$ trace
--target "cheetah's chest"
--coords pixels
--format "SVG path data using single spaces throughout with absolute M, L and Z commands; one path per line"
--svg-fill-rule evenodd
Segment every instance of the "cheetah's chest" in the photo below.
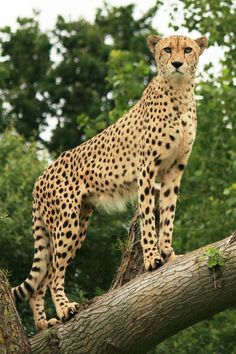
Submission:
M 170 136 L 174 136 L 174 140 L 168 143 L 169 148 L 162 151 L 162 162 L 159 169 L 159 174 L 165 173 L 173 164 L 177 159 L 181 159 L 184 155 L 188 155 L 192 148 L 193 143 L 195 138 L 196 130 L 196 123 L 194 117 L 184 114 L 180 117 L 178 133 L 176 133 L 176 129 L 169 129 L 168 134 Z

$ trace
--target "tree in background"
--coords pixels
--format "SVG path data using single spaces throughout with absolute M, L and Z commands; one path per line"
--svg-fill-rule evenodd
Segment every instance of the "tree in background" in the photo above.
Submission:
M 3 61 L 0 65 L 2 76 L 0 83 L 0 89 L 2 93 L 1 108 L 3 119 L 0 125 L 1 132 L 9 125 L 14 126 L 18 132 L 28 138 L 33 136 L 39 141 L 41 133 L 50 123 L 50 117 L 57 117 L 57 125 L 47 146 L 52 151 L 58 153 L 66 149 L 74 147 L 88 138 L 85 129 L 88 124 L 94 128 L 89 132 L 89 136 L 96 131 L 100 131 L 110 124 L 109 112 L 114 106 L 114 100 L 112 94 L 112 87 L 107 78 L 109 68 L 108 61 L 109 55 L 113 49 L 125 50 L 131 52 L 135 61 L 143 60 L 145 54 L 146 60 L 152 62 L 147 55 L 148 51 L 146 44 L 146 36 L 154 31 L 151 25 L 152 19 L 157 11 L 158 5 L 152 8 L 138 20 L 134 20 L 134 5 L 123 7 L 113 8 L 105 4 L 103 9 L 97 11 L 94 25 L 82 19 L 68 23 L 59 15 L 54 31 L 47 33 L 41 33 L 37 19 L 29 18 L 18 19 L 18 28 L 14 33 L 8 26 L 1 30 L 0 42 L 2 47 Z
M 28 139 L 32 137 L 38 140 L 40 139 L 40 133 L 47 124 L 46 121 L 47 115 L 50 111 L 48 103 L 48 96 L 45 87 L 45 80 L 49 69 L 52 63 L 50 59 L 51 44 L 47 35 L 40 30 L 38 21 L 32 18 L 18 18 L 17 22 L 18 27 L 14 33 L 9 26 L 1 29 L 1 37 L 0 42 L 2 59 L 0 65 L 0 112 L 1 114 L 0 127 L 1 132 L 10 126 L 14 126 L 17 131 Z
M 72 22 L 67 22 L 60 16 L 57 21 L 53 35 L 55 42 L 55 46 L 59 60 L 54 66 L 50 72 L 48 90 L 55 116 L 58 118 L 58 123 L 55 129 L 51 140 L 48 145 L 51 150 L 59 152 L 77 145 L 82 142 L 85 138 L 83 126 L 80 122 L 85 115 L 94 121 L 104 107 L 106 95 L 106 82 L 107 62 L 110 49 L 105 42 L 105 37 L 98 27 L 83 20 Z
M 49 66 L 45 64 L 44 74 L 38 79 L 42 100 L 46 108 L 42 111 L 47 117 L 54 116 L 58 117 L 58 124 L 48 145 L 53 153 L 74 146 L 95 134 L 114 121 L 128 109 L 141 94 L 151 75 L 152 56 L 148 54 L 146 46 L 146 36 L 150 33 L 159 31 L 152 29 L 152 20 L 160 4 L 138 20 L 134 19 L 134 6 L 113 8 L 106 6 L 98 10 L 94 25 L 82 20 L 68 23 L 60 16 L 52 35 L 43 33 L 38 29 L 36 38 L 43 37 L 50 47 L 51 61 Z M 211 62 L 206 66 L 204 75 L 200 77 L 197 89 L 199 122 L 196 142 L 181 185 L 181 195 L 176 217 L 174 236 L 175 247 L 178 253 L 183 253 L 221 238 L 235 229 L 236 203 L 236 115 L 234 106 L 235 88 L 235 28 L 234 24 L 235 8 L 230 0 L 222 2 L 185 0 L 173 2 L 175 7 L 183 5 L 185 14 L 184 26 L 190 31 L 197 29 L 201 34 L 209 34 L 211 44 L 217 45 L 225 51 L 220 74 L 216 77 Z M 123 244 L 126 233 L 125 229 L 131 213 L 122 218 L 95 214 L 89 228 L 88 239 L 67 273 L 67 286 L 72 299 L 87 297 L 103 292 L 108 288 L 118 262 L 119 255 L 118 246 Z M 31 166 L 38 162 L 37 156 L 27 161 L 28 185 L 24 184 L 24 169 L 25 165 L 13 154 L 5 156 L 19 168 L 17 175 L 22 194 L 17 194 L 15 203 L 8 209 L 7 200 L 11 201 L 15 181 L 5 173 L 0 175 L 2 179 L 2 194 L 7 185 L 9 193 L 0 211 L 9 213 L 9 217 L 0 222 L 4 222 L 4 234 L 11 235 L 8 240 L 8 248 L 14 250 L 16 238 L 25 234 L 25 238 L 17 241 L 17 249 L 12 260 L 3 253 L 0 266 L 13 270 L 15 284 L 20 282 L 28 272 L 31 262 L 31 233 L 30 216 L 23 213 L 27 210 L 30 214 L 31 189 L 33 182 L 40 173 L 41 164 L 35 174 L 30 175 Z M 236 313 L 230 310 L 216 316 L 210 321 L 205 321 L 188 329 L 159 345 L 156 352 L 161 353 L 234 353 Z M 9 107 L 18 111 L 18 101 L 21 108 L 20 91 L 17 82 L 9 91 L 8 76 L 11 68 L 13 77 L 15 68 L 13 57 L 5 50 L 6 60 L 0 63 L 1 79 L 1 90 L 5 95 L 4 102 L 10 102 L 10 106 L 3 105 L 3 119 L 0 124 L 2 132 L 10 122 L 27 138 L 33 134 L 37 139 L 48 119 L 38 123 L 37 133 L 32 133 L 29 116 L 25 114 L 22 119 L 26 128 L 25 132 L 18 129 L 15 116 L 8 114 Z M 13 43 L 9 40 L 23 29 L 19 23 L 19 28 L 3 39 L 1 43 Z M 11 221 L 10 209 L 19 214 L 18 218 Z M 24 75 L 24 65 L 17 67 L 19 77 Z M 20 53 L 25 50 L 24 41 L 17 40 L 21 48 Z M 17 270 L 19 261 L 23 264 L 22 273 Z M 34 66 L 36 61 L 28 61 L 28 67 Z M 28 202 L 24 204 L 22 195 L 27 195 Z M 15 146 L 9 135 L 6 139 Z M 22 146 L 28 146 L 22 139 Z M 0 242 L 2 248 L 3 239 L 1 235 Z M 174 8 L 169 11 L 175 15 Z M 26 147 L 25 154 L 30 155 Z M 24 316 L 27 322 L 30 317 Z M 117 243 L 117 238 L 122 240 Z
M 56 47 L 61 59 L 55 66 L 51 73 L 52 86 L 48 89 L 53 104 L 60 108 L 57 114 L 59 120 L 49 145 L 50 150 L 57 151 L 72 147 L 105 128 L 112 122 L 108 113 L 114 108 L 113 85 L 107 78 L 109 71 L 109 58 L 113 49 L 126 50 L 133 56 L 133 60 L 138 61 L 145 55 L 148 62 L 146 42 L 146 37 L 152 30 L 151 21 L 157 10 L 157 5 L 138 20 L 134 20 L 134 5 L 113 8 L 105 4 L 103 9 L 97 10 L 94 25 L 82 20 L 71 22 L 67 22 L 59 16 L 53 35 L 56 39 Z
M 0 219 L 0 247 L 1 251 L 0 264 L 0 268 L 9 270 L 10 279 L 12 284 L 21 280 L 23 280 L 31 267 L 33 254 L 33 244 L 31 222 L 32 200 L 32 194 L 33 186 L 35 181 L 47 164 L 46 160 L 43 156 L 39 158 L 37 145 L 34 141 L 26 143 L 24 139 L 15 132 L 6 130 L 0 137 L 0 215 L 5 216 Z M 33 323 L 28 306 L 22 307 L 22 314 L 32 327 Z

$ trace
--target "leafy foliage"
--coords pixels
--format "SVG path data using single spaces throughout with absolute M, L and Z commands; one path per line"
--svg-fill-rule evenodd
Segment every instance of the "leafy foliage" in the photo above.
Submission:
M 17 18 L 18 28 L 14 33 L 10 27 L 6 27 L 1 30 L 0 42 L 2 59 L 0 65 L 0 113 L 1 111 L 0 132 L 10 126 L 14 126 L 19 133 L 23 135 L 28 139 L 32 137 L 39 139 L 39 134 L 45 125 L 47 114 L 51 111 L 47 102 L 46 79 L 46 75 L 51 65 L 50 54 L 51 46 L 47 34 L 41 32 L 37 20 L 30 18 Z
M 105 80 L 106 74 L 106 64 L 110 50 L 108 45 L 106 45 L 104 35 L 97 27 L 83 20 L 72 22 L 67 22 L 59 15 L 53 35 L 55 43 L 55 47 L 59 60 L 54 66 L 50 73 L 48 90 L 54 112 L 58 120 L 57 126 L 53 132 L 53 136 L 49 144 L 50 149 L 56 151 L 61 151 L 75 146 L 79 143 L 84 140 L 83 124 L 79 125 L 79 117 L 84 114 L 94 121 L 99 114 L 102 107 L 102 101 L 106 95 L 106 84 Z
M 107 79 L 113 89 L 112 94 L 114 101 L 114 109 L 109 112 L 109 118 L 111 123 L 113 123 L 138 100 L 149 80 L 150 74 L 150 68 L 143 58 L 137 58 L 137 55 L 129 51 L 119 50 L 114 50 L 110 53 L 109 62 L 109 69 Z
M 34 143 L 25 144 L 24 140 L 17 134 L 13 131 L 6 131 L 0 138 L 0 215 L 8 215 L 1 220 L 1 251 L 4 256 L 0 258 L 0 268 L 14 269 L 13 276 L 18 281 L 22 280 L 30 268 L 32 259 L 27 256 L 33 252 L 32 244 L 30 219 L 31 221 L 32 200 L 31 196 L 34 182 L 43 169 L 46 164 L 45 158 L 41 160 L 38 158 L 37 145 Z
M 12 285 L 18 285 L 23 281 L 31 268 L 33 252 L 32 231 L 31 224 L 32 196 L 33 183 L 46 166 L 46 158 L 39 158 L 39 154 L 37 144 L 33 142 L 26 143 L 22 137 L 12 130 L 6 130 L 0 137 L 0 215 L 6 215 L 6 217 L 0 219 L 0 247 L 1 251 L 0 264 L 0 268 L 7 269 L 10 271 L 10 281 Z M 32 317 L 28 306 L 23 306 L 20 310 L 25 321 L 32 327 L 33 323 Z
M 206 321 L 204 321 L 193 326 L 166 340 L 157 347 L 156 350 L 151 351 L 147 354 L 164 354 L 168 353 L 173 354 L 194 354 L 196 351 L 200 354 L 214 354 L 218 353 L 231 354 L 235 354 L 235 332 L 236 328 L 235 315 L 235 311 L 228 310 L 224 312 L 216 315 L 212 318 Z
M 223 267 L 227 258 L 227 257 L 224 256 L 220 250 L 214 247 L 208 247 L 200 258 L 200 260 L 207 261 L 208 268 L 213 268 L 218 266 Z
M 151 21 L 157 10 L 157 5 L 137 20 L 134 19 L 134 5 L 114 8 L 107 5 L 102 9 L 98 9 L 94 25 L 82 19 L 78 21 L 66 22 L 62 16 L 58 17 L 54 30 L 43 34 L 39 27 L 36 13 L 34 18 L 18 18 L 18 27 L 14 33 L 10 27 L 6 27 L 0 30 L 0 42 L 2 49 L 3 60 L 0 64 L 0 87 L 1 97 L 0 102 L 2 117 L 0 124 L 0 132 L 11 125 L 21 134 L 27 138 L 34 137 L 42 140 L 40 133 L 49 125 L 53 117 L 58 120 L 49 142 L 44 142 L 51 151 L 58 153 L 66 149 L 72 148 L 110 124 L 109 112 L 114 106 L 114 99 L 112 93 L 112 84 L 107 76 L 110 69 L 109 56 L 113 49 L 129 51 L 128 55 L 140 65 L 144 65 L 143 54 L 148 61 L 146 42 L 146 37 L 152 30 Z M 132 66 L 131 61 L 127 66 Z

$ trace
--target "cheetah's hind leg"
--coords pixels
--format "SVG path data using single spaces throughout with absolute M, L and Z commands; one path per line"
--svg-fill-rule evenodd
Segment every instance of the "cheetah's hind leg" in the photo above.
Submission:
M 50 327 L 59 323 L 61 322 L 58 319 L 54 318 L 47 320 L 45 310 L 45 294 L 47 290 L 50 280 L 52 276 L 52 262 L 50 258 L 49 262 L 47 272 L 37 290 L 31 297 L 29 301 L 34 317 L 35 325 L 38 330 L 42 330 Z
M 78 312 L 79 305 L 75 302 L 69 302 L 64 290 L 64 282 L 66 269 L 69 263 L 75 256 L 77 250 L 81 248 L 86 236 L 86 232 L 89 218 L 94 208 L 82 204 L 82 206 L 79 214 L 72 210 L 67 210 L 67 217 L 62 219 L 59 223 L 57 230 L 53 236 L 54 253 L 53 256 L 53 271 L 52 278 L 49 285 L 52 296 L 52 298 L 56 308 L 57 314 L 61 321 L 67 321 Z
M 48 328 L 57 324 L 61 322 L 59 320 L 55 318 L 53 318 L 49 319 L 51 320 L 47 320 L 45 312 L 45 306 L 44 299 L 47 288 L 46 281 L 47 283 L 47 279 L 45 279 L 45 283 L 43 283 L 40 287 L 38 292 L 36 293 L 31 297 L 29 302 L 34 316 L 35 325 L 38 330 L 42 330 Z

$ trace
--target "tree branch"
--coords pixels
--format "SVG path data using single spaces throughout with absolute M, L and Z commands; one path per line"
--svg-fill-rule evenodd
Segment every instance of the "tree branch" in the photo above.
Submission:
M 11 289 L 6 277 L 4 273 L 0 269 L 0 353 L 11 353 L 26 354 L 31 352 L 30 348 L 30 344 L 25 334 L 17 312 L 11 294 Z
M 74 353 L 81 354 L 116 353 L 131 354 L 144 353 L 165 339 L 185 328 L 236 304 L 236 233 L 234 235 L 208 246 L 219 248 L 226 258 L 224 267 L 216 267 L 214 272 L 210 271 L 206 261 L 201 259 L 206 247 L 198 249 L 163 266 L 159 269 L 151 273 L 145 273 L 137 277 L 118 289 L 110 291 L 104 295 L 96 298 L 81 307 L 80 312 L 68 322 L 51 329 L 38 333 L 30 339 L 33 353 L 61 353 L 65 354 Z M 218 286 L 215 286 L 217 277 L 221 280 Z

